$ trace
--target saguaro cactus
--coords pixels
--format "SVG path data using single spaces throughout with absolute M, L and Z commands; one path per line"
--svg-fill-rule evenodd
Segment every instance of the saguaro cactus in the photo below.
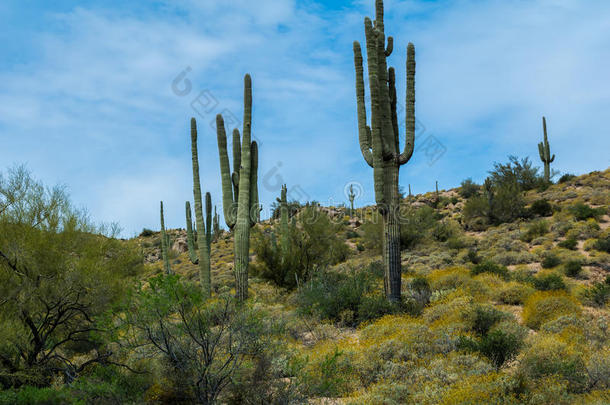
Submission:
M 348 196 L 350 203 L 350 210 L 349 215 L 351 218 L 354 214 L 354 204 L 355 194 L 353 190 L 353 185 L 350 184 L 349 192 Z
M 213 221 L 213 241 L 217 241 L 221 233 L 221 231 L 219 223 L 219 217 L 217 213 L 216 206 L 214 206 Z
M 195 206 L 195 211 L 197 231 L 197 245 L 200 282 L 204 295 L 208 297 L 211 295 L 210 248 L 211 240 L 211 199 L 210 192 L 206 193 L 206 223 L 204 223 L 202 198 L 199 171 L 198 153 L 197 144 L 197 127 L 195 118 L 191 118 L 191 145 L 192 159 L 193 181 L 193 190 Z
M 400 152 L 396 102 L 395 71 L 393 67 L 388 68 L 386 58 L 391 55 L 393 48 L 393 37 L 387 37 L 387 49 L 385 44 L 383 0 L 376 0 L 376 17 L 374 25 L 369 18 L 365 18 L 365 33 L 371 105 L 371 127 L 367 125 L 363 71 L 363 60 L 360 45 L 356 40 L 353 44 L 354 60 L 356 75 L 356 91 L 359 141 L 362 154 L 367 164 L 373 168 L 376 205 L 383 219 L 383 253 L 385 272 L 385 289 L 387 298 L 392 301 L 400 301 L 401 291 L 400 237 L 398 180 L 400 166 L 406 164 L 413 154 L 415 127 L 415 89 L 414 85 L 415 67 L 415 52 L 413 44 L 409 43 L 407 49 L 406 74 L 406 129 L 404 150 Z
M 234 233 L 234 269 L 236 284 L 236 299 L 241 300 L 246 300 L 248 293 L 249 239 L 250 229 L 257 221 L 259 213 L 257 178 L 258 162 L 258 147 L 256 141 L 251 141 L 252 97 L 252 86 L 250 74 L 246 74 L 244 78 L 244 111 L 242 140 L 240 146 L 240 134 L 236 128 L 233 132 L 233 172 L 230 170 L 224 121 L 222 115 L 218 114 L 216 118 L 218 143 L 222 184 L 224 218 L 227 225 Z
M 542 117 L 544 138 L 543 142 L 538 143 L 539 154 L 542 161 L 544 165 L 544 178 L 545 182 L 550 183 L 550 165 L 555 159 L 554 153 L 551 157 L 549 144 L 547 134 L 546 120 L 544 116 Z
M 287 188 L 285 184 L 281 187 L 281 197 L 277 200 L 280 204 L 280 232 L 281 242 L 280 240 L 282 250 L 285 252 L 287 251 L 289 244 L 289 227 L 288 223 L 289 211 L 287 200 Z
M 171 268 L 169 258 L 169 236 L 166 232 L 165 228 L 164 219 L 163 203 L 161 200 L 160 205 L 160 213 L 161 235 L 161 249 L 162 257 L 164 265 L 164 269 L 167 274 L 171 274 Z
M 197 253 L 195 247 L 195 239 L 193 230 L 193 226 L 191 209 L 190 202 L 187 200 L 185 204 L 186 218 L 187 244 L 188 248 L 188 253 L 190 261 L 194 264 L 198 264 L 198 258 Z

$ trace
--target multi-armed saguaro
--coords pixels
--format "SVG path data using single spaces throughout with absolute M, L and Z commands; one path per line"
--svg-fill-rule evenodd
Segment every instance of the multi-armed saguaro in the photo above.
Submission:
M 356 40 L 353 45 L 355 67 L 359 141 L 362 154 L 367 164 L 374 169 L 374 184 L 377 207 L 383 218 L 383 252 L 385 271 L 385 289 L 387 297 L 392 301 L 399 301 L 401 294 L 400 238 L 398 178 L 400 166 L 406 164 L 413 154 L 415 126 L 415 89 L 414 85 L 415 67 L 415 52 L 413 44 L 409 43 L 407 49 L 406 74 L 406 140 L 402 154 L 399 148 L 399 129 L 397 115 L 397 102 L 395 82 L 395 72 L 393 67 L 388 68 L 386 58 L 393 52 L 393 37 L 387 37 L 387 49 L 385 44 L 383 0 L 376 0 L 376 17 L 374 25 L 369 18 L 365 18 L 365 33 L 371 105 L 371 127 L 367 125 L 363 71 L 363 59 L 360 45 Z
M 243 136 L 240 145 L 240 134 L 236 128 L 233 132 L 233 171 L 231 175 L 227 148 L 226 133 L 222 115 L 218 114 L 216 118 L 218 143 L 222 182 L 223 208 L 225 221 L 230 230 L 234 230 L 234 269 L 236 284 L 236 297 L 240 300 L 246 300 L 248 293 L 249 239 L 250 227 L 256 223 L 260 211 L 258 201 L 257 173 L 258 167 L 258 147 L 256 141 L 251 141 L 252 95 L 252 86 L 250 74 L 246 74 L 244 80 L 244 105 Z
M 164 264 L 164 269 L 167 274 L 171 274 L 171 268 L 169 258 L 169 245 L 170 243 L 169 236 L 166 232 L 165 228 L 164 219 L 163 203 L 161 200 L 160 205 L 160 214 L 161 236 L 161 249 L 162 257 Z
M 191 146 L 192 158 L 193 180 L 193 190 L 195 206 L 195 212 L 197 232 L 197 244 L 200 281 L 204 295 L 208 297 L 211 295 L 211 282 L 210 259 L 211 237 L 211 197 L 209 192 L 206 193 L 206 223 L 204 223 L 202 198 L 199 171 L 198 153 L 197 144 L 197 127 L 195 118 L 191 118 Z
M 538 143 L 538 146 L 540 158 L 544 164 L 544 178 L 545 182 L 550 183 L 550 163 L 554 162 L 555 157 L 554 153 L 551 158 L 550 148 L 547 135 L 546 120 L 544 115 L 542 119 L 543 123 L 543 128 L 544 138 L 543 142 Z

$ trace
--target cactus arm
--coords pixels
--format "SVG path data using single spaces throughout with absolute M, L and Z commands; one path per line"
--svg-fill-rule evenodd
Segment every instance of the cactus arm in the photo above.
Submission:
M 389 67 L 389 86 L 391 119 L 394 138 L 394 147 L 397 151 L 399 148 L 399 131 L 397 113 L 397 99 L 395 83 L 395 72 L 393 67 Z
M 542 142 L 541 141 L 538 145 L 539 153 L 541 161 L 545 161 L 544 151 L 544 147 Z
M 393 50 L 393 37 L 391 36 L 390 35 L 387 39 L 387 46 L 384 52 L 385 56 L 388 57 L 392 54 Z
M 239 191 L 239 177 L 241 161 L 241 152 L 240 135 L 239 131 L 236 127 L 232 133 L 233 163 L 232 184 L 233 182 L 234 194 L 235 202 L 238 203 Z
M 369 166 L 373 167 L 373 159 L 371 149 L 371 138 L 370 129 L 367 125 L 364 84 L 363 73 L 363 61 L 360 44 L 356 41 L 354 41 L 353 45 L 355 72 L 356 70 L 356 92 L 357 106 L 358 126 L 359 142 L 362 155 Z
M 222 116 L 219 113 L 216 118 L 217 122 L 217 135 L 222 185 L 222 197 L 224 217 L 226 225 L 231 229 L 235 226 L 236 218 L 236 214 L 234 206 L 233 187 L 231 176 L 227 147 L 226 133 Z
M 549 163 L 552 163 L 553 162 L 555 158 L 555 154 L 553 154 L 553 155 L 549 161 Z
M 413 44 L 409 42 L 407 49 L 407 56 L 406 69 L 407 77 L 406 100 L 406 114 L 405 123 L 406 125 L 405 144 L 403 152 L 399 155 L 399 164 L 403 165 L 409 161 L 412 156 L 414 148 L 415 126 L 415 71 L 416 67 L 415 58 L 415 49 Z
M 251 161 L 250 184 L 250 221 L 251 226 L 259 222 L 260 218 L 260 212 L 261 210 L 259 205 L 258 188 L 257 182 L 258 178 L 258 146 L 256 141 L 251 142 Z

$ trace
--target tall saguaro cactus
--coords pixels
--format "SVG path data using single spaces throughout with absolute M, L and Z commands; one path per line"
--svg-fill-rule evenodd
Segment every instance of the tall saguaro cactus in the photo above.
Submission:
M 282 249 L 286 252 L 288 248 L 289 242 L 289 231 L 288 224 L 289 210 L 287 200 L 287 188 L 285 184 L 281 187 L 281 195 L 278 201 L 280 204 L 280 225 L 281 245 Z
M 350 184 L 348 197 L 350 202 L 350 208 L 349 215 L 351 218 L 354 214 L 354 204 L 355 194 L 353 190 L 353 185 Z
M 185 204 L 186 218 L 187 244 L 188 248 L 188 253 L 190 261 L 194 264 L 198 264 L 198 258 L 197 253 L 195 247 L 195 239 L 193 229 L 192 215 L 190 203 L 188 200 Z
M 542 117 L 544 138 L 543 142 L 538 143 L 538 146 L 540 158 L 544 164 L 544 179 L 546 183 L 550 183 L 550 165 L 555 159 L 554 153 L 551 157 L 549 144 L 547 134 L 546 120 L 544 116 Z
M 395 81 L 395 71 L 393 67 L 388 68 L 386 59 L 391 55 L 393 48 L 393 38 L 389 36 L 385 47 L 384 17 L 383 0 L 376 0 L 376 18 L 374 24 L 369 18 L 365 18 L 365 29 L 367 60 L 371 103 L 371 126 L 367 126 L 367 119 L 363 70 L 363 59 L 360 45 L 356 40 L 353 44 L 354 60 L 356 75 L 356 91 L 359 141 L 362 154 L 367 164 L 373 168 L 376 205 L 383 219 L 383 253 L 385 272 L 385 289 L 387 298 L 392 301 L 399 301 L 401 296 L 400 229 L 399 214 L 399 195 L 398 188 L 399 168 L 410 160 L 413 153 L 415 129 L 415 89 L 414 85 L 415 67 L 415 52 L 413 44 L 409 43 L 407 49 L 406 76 L 406 129 L 404 150 L 400 151 L 399 140 L 400 136 L 397 115 L 397 101 Z
M 246 74 L 244 78 L 244 112 L 242 138 L 240 144 L 240 135 L 238 129 L 233 130 L 233 172 L 230 170 L 224 121 L 222 115 L 218 114 L 216 118 L 218 143 L 222 184 L 224 218 L 227 225 L 234 233 L 234 269 L 236 284 L 236 296 L 238 300 L 246 300 L 248 293 L 249 239 L 251 227 L 257 222 L 259 213 L 257 180 L 258 162 L 258 147 L 256 141 L 251 141 L 252 99 L 252 86 L 250 74 Z
M 169 258 L 169 236 L 166 232 L 165 228 L 164 219 L 163 203 L 161 200 L 160 205 L 160 214 L 161 236 L 161 250 L 164 267 L 166 274 L 171 274 L 171 268 Z
M 211 199 L 210 192 L 206 193 L 206 223 L 204 223 L 202 199 L 197 144 L 197 127 L 195 118 L 191 118 L 191 145 L 192 159 L 193 181 L 193 190 L 195 206 L 195 212 L 197 231 L 197 245 L 200 282 L 204 295 L 208 298 L 211 294 L 210 248 L 211 240 Z
M 219 217 L 217 213 L 216 206 L 214 206 L 213 218 L 212 223 L 213 221 L 213 241 L 217 241 L 220 235 L 221 231 L 219 221 Z

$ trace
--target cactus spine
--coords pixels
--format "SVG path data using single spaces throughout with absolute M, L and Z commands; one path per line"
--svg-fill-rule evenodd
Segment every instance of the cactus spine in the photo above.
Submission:
M 369 18 L 365 18 L 365 31 L 371 105 L 371 128 L 367 124 L 363 70 L 363 59 L 360 45 L 356 40 L 353 44 L 355 71 L 359 142 L 362 154 L 367 164 L 373 168 L 376 205 L 383 218 L 383 253 L 385 272 L 384 283 L 386 295 L 390 301 L 399 301 L 401 296 L 400 227 L 398 217 L 399 201 L 398 182 L 400 166 L 406 164 L 413 154 L 415 126 L 415 89 L 414 85 L 415 67 L 415 52 L 413 44 L 409 43 L 407 49 L 406 76 L 406 140 L 402 154 L 399 149 L 399 133 L 396 104 L 395 70 L 391 66 L 388 70 L 386 58 L 393 52 L 393 38 L 388 36 L 386 49 L 383 16 L 383 0 L 376 0 L 376 18 L 374 26 Z
M 349 192 L 348 196 L 350 203 L 350 211 L 349 215 L 351 218 L 354 214 L 354 203 L 355 195 L 353 191 L 353 185 L 350 184 Z
M 169 236 L 166 232 L 165 228 L 164 219 L 163 203 L 161 200 L 160 205 L 160 213 L 161 235 L 161 250 L 164 267 L 166 274 L 171 274 L 171 268 L 168 254 L 170 241 Z
M 188 253 L 190 261 L 194 264 L 198 264 L 198 258 L 197 253 L 195 247 L 195 239 L 193 229 L 192 215 L 190 203 L 188 200 L 185 204 L 186 216 L 186 223 L 187 239 Z
M 251 227 L 257 222 L 260 211 L 258 203 L 257 173 L 258 167 L 258 147 L 256 141 L 251 141 L 252 95 L 252 86 L 250 74 L 246 74 L 244 78 L 244 112 L 242 140 L 240 146 L 240 134 L 236 128 L 233 132 L 233 173 L 231 174 L 227 149 L 226 134 L 222 115 L 218 114 L 216 118 L 217 124 L 217 133 L 222 183 L 223 208 L 226 225 L 234 232 L 234 269 L 236 284 L 236 299 L 245 300 L 248 295 L 249 237 Z
M 543 142 L 538 143 L 538 146 L 540 158 L 544 164 L 544 179 L 546 183 L 550 183 L 550 165 L 555 159 L 554 153 L 551 158 L 550 148 L 548 140 L 547 133 L 546 120 L 544 115 L 542 119 L 543 125 L 543 130 L 544 138 Z
M 210 249 L 210 242 L 211 200 L 210 193 L 206 193 L 206 198 L 207 224 L 204 224 L 203 209 L 200 178 L 199 173 L 198 153 L 197 144 L 197 127 L 195 118 L 191 118 L 191 145 L 192 159 L 193 181 L 193 188 L 197 234 L 197 244 L 200 284 L 205 297 L 209 297 L 211 293 Z

